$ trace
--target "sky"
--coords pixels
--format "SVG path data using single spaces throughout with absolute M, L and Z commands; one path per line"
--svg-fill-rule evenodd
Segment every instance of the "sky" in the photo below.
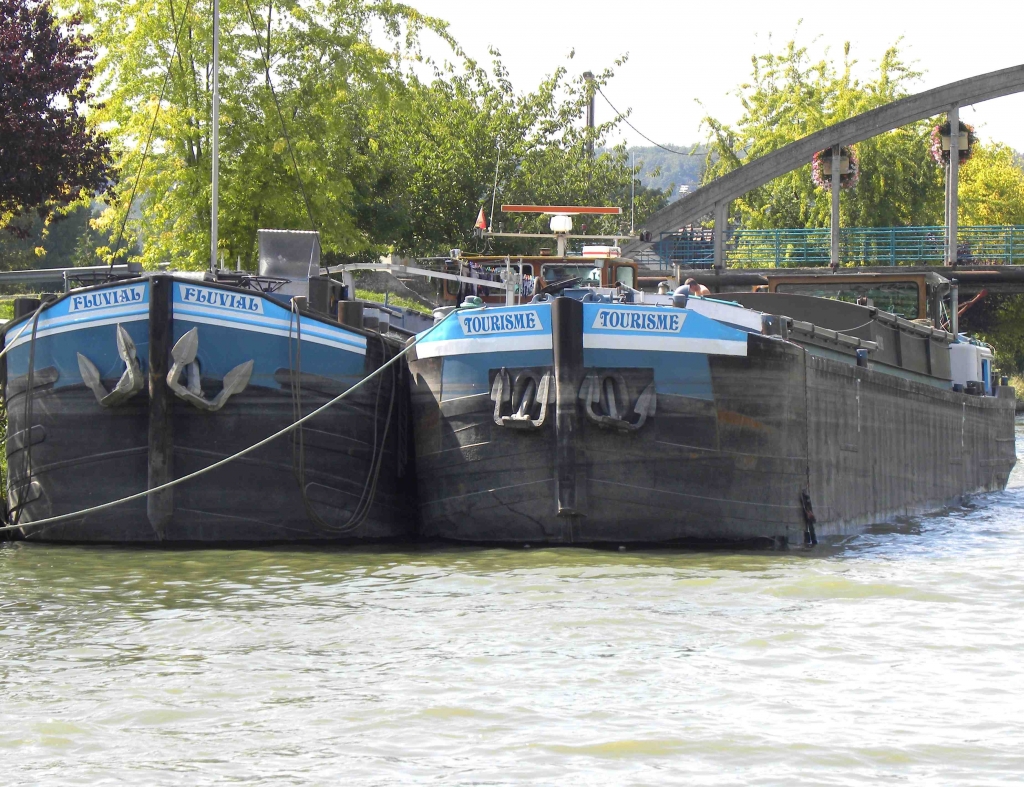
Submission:
M 852 3 L 722 0 L 701 3 L 661 0 L 591 1 L 529 0 L 501 3 L 478 0 L 405 0 L 422 12 L 446 20 L 455 38 L 472 57 L 486 61 L 489 44 L 499 50 L 517 89 L 530 90 L 560 64 L 568 64 L 571 73 L 602 70 L 626 52 L 630 57 L 605 90 L 608 99 L 621 111 L 632 108 L 631 122 L 641 133 L 662 144 L 688 144 L 705 139 L 699 123 L 705 113 L 730 123 L 740 116 L 740 104 L 731 92 L 750 76 L 750 55 L 779 49 L 794 36 L 820 57 L 827 46 L 836 61 L 841 62 L 844 41 L 852 43 L 851 55 L 860 61 L 859 75 L 867 76 L 886 49 L 902 37 L 901 50 L 923 76 L 911 90 L 916 92 L 1024 62 L 1024 4 L 1018 0 L 932 0 L 925 2 L 862 0 Z M 961 108 L 961 120 L 973 124 L 982 140 L 1003 142 L 1024 153 L 1024 97 L 1023 93 Z M 596 110 L 598 121 L 614 114 L 598 95 Z M 627 144 L 649 144 L 627 127 L 622 134 Z M 569 51 L 575 50 L 575 59 L 566 61 Z

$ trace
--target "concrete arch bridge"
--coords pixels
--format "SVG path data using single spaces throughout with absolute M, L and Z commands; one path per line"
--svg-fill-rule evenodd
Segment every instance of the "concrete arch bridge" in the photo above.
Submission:
M 832 171 L 839 173 L 839 146 L 850 145 L 919 120 L 946 113 L 953 127 L 958 127 L 960 107 L 1024 91 L 1024 64 L 965 79 L 904 98 L 825 128 L 750 162 L 686 195 L 648 218 L 641 230 L 651 242 L 631 241 L 623 246 L 623 255 L 641 259 L 650 252 L 652 242 L 662 242 L 683 227 L 697 223 L 705 216 L 713 213 L 716 227 L 725 226 L 730 202 L 784 174 L 805 165 L 817 151 L 832 149 Z M 962 233 L 956 225 L 958 172 L 959 166 L 958 135 L 950 137 L 950 161 L 947 179 L 947 214 L 950 218 L 950 226 L 938 228 L 917 228 L 942 232 L 944 250 L 942 263 L 957 267 L 959 278 L 970 267 L 980 267 L 973 261 L 960 266 L 958 256 Z M 724 285 L 742 271 L 732 267 L 727 274 L 724 233 L 714 232 L 710 238 L 712 271 L 693 271 L 696 277 L 717 285 Z M 832 187 L 832 229 L 830 235 L 830 262 L 839 264 L 842 239 L 838 218 L 839 182 L 835 177 Z M 1020 255 L 1014 252 L 998 266 L 1008 278 L 1020 278 L 1020 291 L 1024 291 L 1024 266 L 1015 265 Z M 1017 242 L 1017 234 L 1011 231 L 1012 241 Z

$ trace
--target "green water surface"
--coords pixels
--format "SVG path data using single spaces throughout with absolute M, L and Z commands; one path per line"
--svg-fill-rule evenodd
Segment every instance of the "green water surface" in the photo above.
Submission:
M 807 552 L 605 552 L 580 549 L 494 550 L 440 547 L 172 551 L 0 544 L 0 759 L 4 784 L 581 784 L 822 784 L 1013 784 L 1024 778 L 1024 490 L 1016 476 L 1009 490 L 944 515 L 882 528 Z

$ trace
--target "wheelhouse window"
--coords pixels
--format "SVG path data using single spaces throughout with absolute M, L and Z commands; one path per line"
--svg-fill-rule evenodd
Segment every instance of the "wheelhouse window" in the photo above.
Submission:
M 600 283 L 600 269 L 591 264 L 544 264 L 542 268 L 542 275 L 547 283 L 576 278 L 580 279 L 581 283 L 593 283 L 596 274 L 596 281 Z
M 630 266 L 616 266 L 615 277 L 616 282 L 624 285 L 632 289 L 636 288 L 634 273 L 634 269 Z

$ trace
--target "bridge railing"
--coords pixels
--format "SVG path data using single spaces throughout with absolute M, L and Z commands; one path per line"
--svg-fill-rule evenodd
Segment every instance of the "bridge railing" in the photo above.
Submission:
M 945 258 L 945 228 L 941 226 L 918 226 L 914 227 L 868 228 L 853 227 L 840 229 L 840 262 L 845 265 L 881 266 L 888 265 L 941 265 Z M 729 267 L 805 267 L 826 266 L 830 263 L 831 240 L 829 228 L 813 229 L 735 230 L 725 243 L 725 261 Z M 967 263 L 1002 264 L 1024 264 L 1024 225 L 1009 226 L 961 226 L 958 231 L 958 260 Z M 710 267 L 713 263 L 714 233 L 711 229 L 697 228 L 675 233 L 663 233 L 654 246 L 663 263 L 693 268 Z

